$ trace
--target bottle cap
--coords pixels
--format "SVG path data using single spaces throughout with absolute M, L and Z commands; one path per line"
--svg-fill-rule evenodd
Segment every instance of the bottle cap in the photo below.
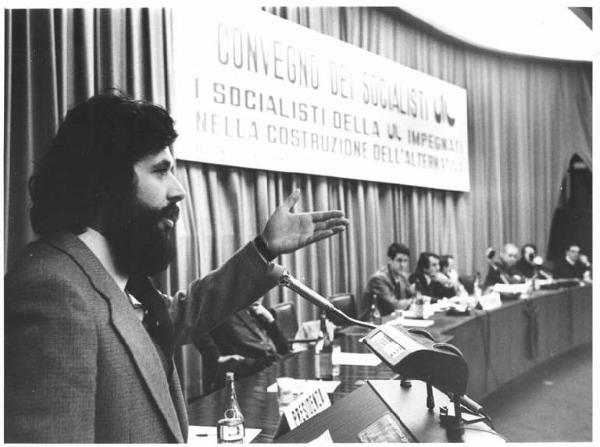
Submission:
M 234 372 L 226 372 L 226 377 L 225 375 L 226 380 L 234 380 Z

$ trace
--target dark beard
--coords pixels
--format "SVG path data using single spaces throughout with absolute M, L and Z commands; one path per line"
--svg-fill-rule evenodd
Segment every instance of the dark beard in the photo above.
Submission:
M 179 210 L 175 203 L 161 209 L 151 208 L 141 203 L 134 197 L 129 196 L 114 206 L 109 214 L 109 227 L 105 234 L 113 251 L 117 268 L 131 276 L 151 276 L 164 271 L 174 256 L 175 250 L 174 234 L 173 229 L 164 230 L 159 227 L 159 222 L 164 216 L 176 222 Z

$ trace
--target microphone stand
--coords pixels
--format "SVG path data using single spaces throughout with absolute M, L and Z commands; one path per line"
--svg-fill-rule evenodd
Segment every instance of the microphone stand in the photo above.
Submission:
M 497 272 L 501 280 L 504 284 L 510 284 L 510 280 L 506 274 L 492 259 L 488 258 L 487 257 L 487 261 L 490 267 L 496 272 Z
M 373 324 L 355 319 L 350 317 L 335 307 L 328 301 L 313 291 L 307 288 L 301 288 L 291 274 L 284 269 L 278 280 L 278 285 L 286 287 L 310 301 L 326 313 L 327 318 L 337 325 L 352 324 L 371 329 L 375 329 L 377 326 Z
M 377 329 L 376 325 L 352 318 L 333 306 L 329 301 L 297 280 L 282 266 L 274 263 L 270 265 L 268 275 L 280 285 L 288 288 L 309 301 L 323 311 L 332 322 L 341 325 L 349 323 L 370 329 Z M 454 411 L 450 412 L 447 407 L 440 408 L 440 421 L 447 431 L 448 439 L 452 441 L 461 441 L 465 430 L 464 425 L 486 420 L 491 421 L 483 412 L 481 406 L 464 395 L 447 393 Z M 425 381 L 427 389 L 427 399 L 426 404 L 429 411 L 433 411 L 435 405 L 431 380 L 429 376 Z M 466 422 L 462 416 L 464 404 L 466 410 L 480 416 L 480 418 Z M 410 381 L 402 377 L 401 386 L 410 387 Z M 458 353 L 462 357 L 461 352 L 454 348 Z

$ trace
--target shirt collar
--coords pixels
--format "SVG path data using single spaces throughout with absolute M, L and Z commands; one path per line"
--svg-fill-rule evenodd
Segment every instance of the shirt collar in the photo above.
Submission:
M 120 272 L 116 265 L 112 251 L 106 238 L 102 234 L 95 230 L 88 227 L 84 232 L 78 235 L 80 239 L 92 252 L 96 256 L 120 289 L 124 291 L 128 280 L 128 275 Z

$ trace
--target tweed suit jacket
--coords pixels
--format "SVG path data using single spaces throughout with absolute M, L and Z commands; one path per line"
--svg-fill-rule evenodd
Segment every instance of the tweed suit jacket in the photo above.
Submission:
M 187 291 L 171 298 L 155 290 L 146 277 L 138 280 L 138 287 L 150 295 L 146 299 L 158 321 L 157 337 L 151 338 L 135 314 L 127 296 L 117 285 L 88 247 L 74 234 L 62 233 L 43 238 L 28 245 L 23 255 L 5 276 L 5 442 L 145 443 L 185 442 L 187 437 L 187 418 L 184 400 L 172 356 L 173 348 L 193 334 L 206 332 L 236 311 L 249 305 L 275 284 L 265 276 L 266 264 L 251 243 L 239 250 L 222 267 L 191 283 Z
M 408 288 L 408 277 L 403 273 L 396 281 L 392 276 L 388 265 L 385 265 L 375 272 L 369 279 L 363 293 L 363 303 L 369 306 L 364 310 L 364 315 L 368 315 L 369 308 L 373 299 L 373 295 L 377 295 L 377 306 L 382 316 L 388 315 L 397 309 L 403 309 L 409 307 L 411 294 Z

